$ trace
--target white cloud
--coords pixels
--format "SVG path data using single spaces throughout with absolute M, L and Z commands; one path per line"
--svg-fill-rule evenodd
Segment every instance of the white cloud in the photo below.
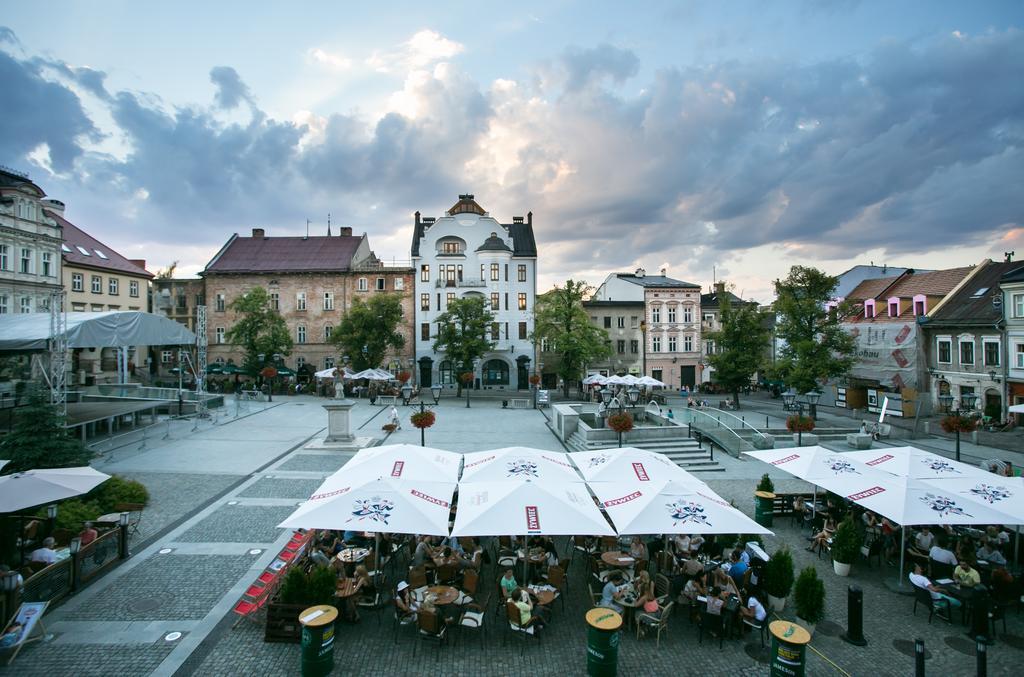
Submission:
M 353 64 L 352 60 L 340 54 L 332 53 L 320 48 L 310 48 L 306 54 L 308 61 L 321 65 L 336 71 L 342 71 L 350 69 Z
M 375 51 L 366 60 L 367 65 L 378 72 L 387 73 L 422 69 L 435 63 L 448 60 L 464 51 L 464 45 L 450 39 L 431 29 L 424 29 L 417 32 L 395 49 L 388 51 Z

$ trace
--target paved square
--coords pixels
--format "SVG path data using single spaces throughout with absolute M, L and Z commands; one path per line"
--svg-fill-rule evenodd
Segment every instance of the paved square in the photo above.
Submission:
M 73 675 L 77 677 L 132 677 L 148 675 L 160 664 L 173 649 L 174 644 L 162 641 L 155 644 L 122 644 L 113 649 L 110 645 L 96 644 L 47 644 L 33 643 L 28 645 L 21 651 L 13 664 L 7 669 L 10 673 L 25 677 L 60 677 Z
M 302 500 L 308 499 L 322 483 L 322 479 L 265 478 L 254 483 L 238 494 L 239 498 L 292 498 Z
M 174 540 L 183 542 L 272 543 L 283 531 L 275 526 L 294 512 L 294 507 L 279 506 L 224 505 Z
M 350 455 L 343 456 L 335 454 L 322 454 L 298 453 L 276 468 L 285 471 L 298 471 L 335 472 L 348 461 Z

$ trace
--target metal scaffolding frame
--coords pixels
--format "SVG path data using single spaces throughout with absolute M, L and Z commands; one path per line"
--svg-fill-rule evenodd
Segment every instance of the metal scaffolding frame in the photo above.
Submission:
M 67 358 L 68 354 L 66 293 L 62 290 L 52 292 L 49 299 L 50 328 L 48 376 L 51 403 L 59 408 L 61 415 L 66 416 L 67 410 Z
M 208 416 L 205 397 L 206 391 L 207 348 L 207 318 L 205 305 L 196 305 L 196 323 L 195 328 L 197 356 L 195 368 L 196 393 L 197 401 L 197 417 L 204 418 Z

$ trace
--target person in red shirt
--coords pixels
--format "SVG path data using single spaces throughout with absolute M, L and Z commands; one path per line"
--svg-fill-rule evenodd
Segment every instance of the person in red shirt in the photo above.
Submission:
M 98 532 L 94 527 L 91 521 L 84 522 L 84 527 L 78 536 L 79 536 L 82 547 L 83 546 L 87 545 L 94 541 L 98 538 Z

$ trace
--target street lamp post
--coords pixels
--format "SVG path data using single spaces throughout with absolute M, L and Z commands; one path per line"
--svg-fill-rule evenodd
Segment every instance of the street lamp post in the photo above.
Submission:
M 814 390 L 804 393 L 809 405 L 809 414 L 812 420 L 816 420 L 816 405 L 820 399 L 821 393 Z
M 795 406 L 797 410 L 798 447 L 802 447 L 802 426 L 799 419 L 802 418 L 802 413 L 803 403 L 796 401 L 797 393 L 791 387 L 790 390 L 782 394 L 784 405 L 787 410 L 791 410 Z
M 646 320 L 641 320 L 640 325 L 642 336 L 642 372 L 645 377 L 647 375 L 646 366 L 646 335 L 647 325 Z
M 401 395 L 403 399 L 403 405 L 407 407 L 411 398 L 412 388 L 407 381 L 403 385 L 401 389 Z
M 442 385 L 435 383 L 430 388 L 431 393 L 434 400 L 435 405 L 438 405 L 440 396 L 442 391 Z
M 952 410 L 953 396 L 948 393 L 940 395 L 938 398 L 945 407 L 948 414 L 960 418 L 974 410 L 974 405 L 977 399 L 977 395 L 973 393 L 967 393 L 961 392 L 960 401 L 955 413 Z M 959 463 L 960 459 L 960 428 L 957 424 L 955 431 L 955 458 Z

